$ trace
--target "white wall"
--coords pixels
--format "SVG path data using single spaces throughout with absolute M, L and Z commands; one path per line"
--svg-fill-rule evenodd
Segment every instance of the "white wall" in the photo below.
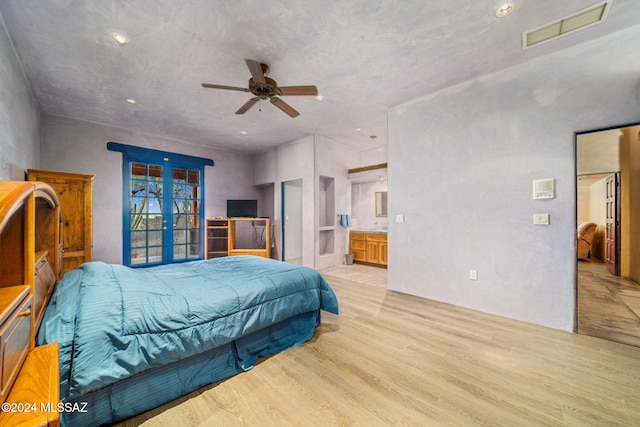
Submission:
M 330 255 L 318 256 L 318 233 L 319 223 L 318 188 L 320 176 L 335 178 L 335 201 L 336 213 L 349 213 L 351 200 L 350 184 L 347 180 L 347 169 L 358 162 L 358 153 L 353 149 L 320 136 L 310 136 L 285 144 L 254 157 L 254 185 L 274 184 L 276 216 L 280 218 L 279 206 L 281 206 L 281 182 L 302 179 L 303 212 L 302 217 L 302 265 L 318 268 L 342 263 L 346 246 L 346 229 L 342 229 L 336 224 L 335 252 Z M 277 218 L 275 230 L 277 253 L 281 253 L 282 241 L 281 220 Z
M 344 263 L 344 255 L 347 249 L 348 229 L 340 226 L 336 215 L 343 213 L 351 214 L 351 184 L 348 180 L 348 170 L 358 158 L 358 153 L 354 149 L 321 136 L 315 136 L 315 185 L 318 189 L 320 177 L 334 178 L 334 188 L 333 237 L 333 252 L 320 256 L 320 249 L 319 232 L 320 224 L 316 221 L 315 225 L 317 228 L 315 248 L 315 268 L 320 269 Z M 324 203 L 316 194 L 316 218 L 320 218 L 319 211 L 324 208 Z M 328 229 L 325 233 L 331 233 Z
M 602 226 L 606 225 L 606 179 L 603 179 L 589 186 L 589 202 L 588 222 L 593 222 Z
M 303 202 L 302 179 L 283 182 L 284 188 L 280 187 L 282 191 L 281 196 L 283 199 L 283 211 L 279 213 L 282 217 L 282 221 L 281 225 L 284 224 L 283 243 L 284 250 L 281 259 L 285 261 L 303 260 Z
M 282 253 L 282 243 L 281 206 L 282 201 L 281 182 L 302 179 L 302 197 L 303 201 L 302 212 L 302 264 L 313 268 L 314 262 L 314 169 L 314 136 L 309 136 L 301 139 L 284 144 L 274 149 L 253 157 L 254 177 L 253 181 L 254 185 L 261 185 L 274 183 L 274 204 L 275 209 L 274 228 L 276 247 L 274 252 L 280 257 Z
M 574 132 L 639 121 L 640 115 L 639 102 L 640 58 L 637 54 L 640 26 L 632 29 L 464 84 L 392 109 L 389 116 L 389 215 L 405 214 L 406 223 L 389 222 L 389 285 L 391 289 L 567 331 L 574 330 L 576 264 L 575 255 L 575 171 Z M 532 201 L 532 180 L 554 177 L 556 186 L 556 199 L 544 201 Z M 549 213 L 551 224 L 547 226 L 532 226 L 533 213 Z M 478 281 L 468 280 L 470 269 L 478 269 Z
M 0 180 L 25 180 L 25 169 L 39 167 L 40 123 L 40 113 L 28 83 L 24 75 L 10 38 L 7 33 L 4 21 L 0 14 Z
M 157 136 L 133 132 L 133 131 L 49 115 L 42 115 L 42 132 L 41 164 L 43 169 L 80 173 L 95 174 L 93 194 L 93 259 L 110 263 L 122 263 L 122 153 L 108 151 L 106 145 L 108 141 L 213 159 L 215 163 L 214 167 L 205 166 L 205 217 L 226 216 L 226 199 L 257 199 L 260 191 L 252 185 L 252 162 L 250 157 Z
M 349 168 L 363 167 L 387 163 L 388 159 L 388 154 L 387 147 L 380 148 L 372 149 L 362 151 L 358 154 L 359 164 L 351 164 Z

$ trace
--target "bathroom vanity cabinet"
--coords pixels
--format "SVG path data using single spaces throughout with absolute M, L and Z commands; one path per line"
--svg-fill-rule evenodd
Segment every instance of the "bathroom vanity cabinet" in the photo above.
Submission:
M 350 251 L 354 256 L 354 262 L 355 262 L 387 268 L 387 232 L 365 231 L 352 231 L 350 234 Z

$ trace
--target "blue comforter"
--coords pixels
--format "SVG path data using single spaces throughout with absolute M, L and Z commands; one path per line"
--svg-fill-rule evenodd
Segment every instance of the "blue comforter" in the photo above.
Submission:
M 338 302 L 332 289 L 320 274 L 312 269 L 263 258 L 242 256 L 138 269 L 98 262 L 87 263 L 65 274 L 63 281 L 58 284 L 47 309 L 38 336 L 38 344 L 59 341 L 61 364 L 61 398 L 80 396 L 150 368 L 170 363 L 234 341 L 238 338 L 299 314 L 321 309 L 338 314 Z

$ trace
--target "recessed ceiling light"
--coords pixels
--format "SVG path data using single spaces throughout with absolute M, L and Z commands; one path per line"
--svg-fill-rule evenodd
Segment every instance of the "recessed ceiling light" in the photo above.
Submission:
M 243 135 L 247 135 L 249 133 L 246 131 L 241 131 L 240 133 Z
M 502 18 L 507 16 L 511 14 L 513 11 L 515 7 L 514 3 L 506 3 L 498 8 L 495 12 L 495 16 L 499 18 Z
M 131 104 L 137 104 L 137 100 L 136 100 L 132 98 L 127 98 L 126 101 L 127 102 Z
M 324 100 L 324 96 L 320 95 L 316 96 L 316 98 L 318 101 L 322 101 Z
M 363 129 L 359 128 L 355 128 L 356 133 L 357 132 L 359 132 Z
M 117 32 L 112 32 L 111 35 L 112 37 L 116 42 L 119 46 L 123 46 L 129 43 L 129 37 L 123 33 Z

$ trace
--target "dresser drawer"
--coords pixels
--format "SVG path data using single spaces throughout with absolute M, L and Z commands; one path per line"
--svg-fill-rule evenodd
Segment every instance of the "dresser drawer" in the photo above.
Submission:
M 366 233 L 352 232 L 350 234 L 350 239 L 353 240 L 362 240 L 362 241 L 366 240 Z
M 367 234 L 367 240 L 370 241 L 386 242 L 387 240 L 387 234 L 381 234 L 383 233 L 377 234 L 378 233 L 373 233 L 371 234 Z
M 366 262 L 366 251 L 359 251 L 355 250 L 357 251 L 352 251 L 352 252 L 354 256 L 354 261 L 357 261 Z
M 0 327 L 0 364 L 1 368 L 0 375 L 0 392 L 3 403 L 6 398 L 10 388 L 17 375 L 29 349 L 32 317 L 32 300 L 30 296 L 21 302 L 18 306 Z
M 351 240 L 350 247 L 351 247 L 351 251 L 352 253 L 356 251 L 364 251 L 366 248 L 366 241 L 362 240 Z

